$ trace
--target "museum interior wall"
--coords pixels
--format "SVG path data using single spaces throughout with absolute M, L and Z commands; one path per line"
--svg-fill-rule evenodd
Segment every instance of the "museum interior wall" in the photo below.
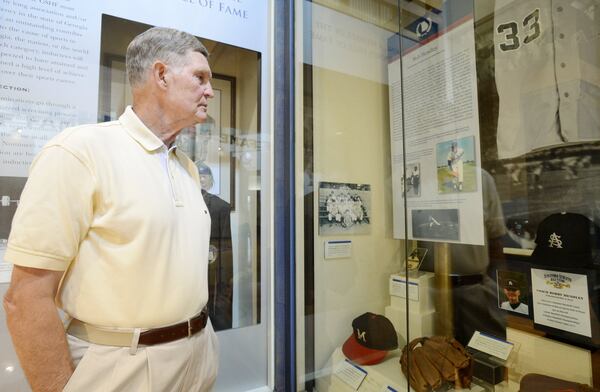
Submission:
M 348 238 L 342 234 L 321 236 L 315 226 L 314 254 L 315 272 L 315 329 L 320 332 L 315 337 L 315 361 L 318 366 L 323 366 L 333 350 L 351 332 L 349 325 L 355 315 L 366 308 L 382 313 L 387 303 L 387 282 L 389 275 L 399 269 L 398 260 L 403 251 L 402 242 L 392 238 L 391 197 L 389 191 L 391 176 L 389 157 L 389 118 L 387 108 L 388 97 L 386 85 L 327 69 L 313 67 L 314 85 L 314 185 L 323 182 L 369 184 L 371 191 L 369 208 L 371 227 L 370 232 L 352 237 L 352 257 L 340 260 L 324 258 L 325 241 Z M 318 198 L 315 199 L 315 211 L 319 210 Z

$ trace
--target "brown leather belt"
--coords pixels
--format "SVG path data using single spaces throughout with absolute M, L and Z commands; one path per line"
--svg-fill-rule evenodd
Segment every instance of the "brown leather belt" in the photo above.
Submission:
M 95 344 L 126 347 L 131 346 L 135 334 L 131 328 L 125 329 L 98 327 L 88 324 L 74 318 L 69 325 L 67 332 L 68 334 L 89 342 Z M 201 313 L 194 317 L 178 324 L 141 331 L 137 344 L 147 346 L 170 342 L 191 336 L 203 330 L 206 326 L 208 317 L 206 308 Z
M 139 344 L 144 345 L 152 345 L 174 341 L 182 338 L 191 336 L 201 331 L 205 328 L 208 318 L 207 311 L 203 310 L 200 314 L 193 318 L 181 323 L 169 326 L 153 329 L 146 331 L 140 333 Z

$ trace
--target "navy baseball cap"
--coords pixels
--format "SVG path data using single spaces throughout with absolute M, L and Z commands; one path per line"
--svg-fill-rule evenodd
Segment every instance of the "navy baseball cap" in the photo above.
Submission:
M 557 213 L 547 217 L 539 224 L 535 241 L 536 247 L 532 254 L 532 260 L 535 264 L 560 267 L 590 267 L 597 261 L 600 247 L 600 228 L 584 215 L 573 213 Z
M 343 345 L 342 350 L 344 354 L 347 358 L 360 365 L 373 365 L 382 362 L 389 351 L 394 350 L 398 348 L 398 343 L 397 334 L 393 325 L 385 316 L 367 312 L 354 319 L 352 323 L 353 332 Z

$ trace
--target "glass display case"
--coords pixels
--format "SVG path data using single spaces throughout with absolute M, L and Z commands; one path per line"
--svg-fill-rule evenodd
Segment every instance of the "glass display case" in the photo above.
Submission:
M 270 308 L 272 257 L 270 251 L 273 212 L 260 206 L 270 206 L 273 196 L 271 177 L 272 131 L 269 119 L 271 115 L 271 7 L 268 2 L 212 1 L 176 1 L 165 7 L 157 2 L 130 1 L 126 2 L 89 1 L 84 2 L 16 0 L 0 4 L 0 66 L 3 76 L 0 86 L 0 294 L 4 296 L 10 281 L 12 265 L 4 259 L 12 221 L 34 157 L 48 141 L 65 128 L 88 123 L 117 121 L 127 106 L 132 103 L 132 91 L 126 75 L 125 55 L 128 44 L 136 36 L 154 26 L 168 27 L 189 32 L 201 40 L 208 50 L 214 96 L 208 106 L 209 121 L 181 131 L 175 143 L 195 164 L 201 179 L 203 197 L 212 221 L 208 273 L 208 313 L 220 342 L 220 371 L 215 390 L 266 390 L 272 382 Z M 10 340 L 3 309 L 0 313 L 0 390 L 25 391 L 29 389 Z
M 578 384 L 600 387 L 600 327 L 599 322 L 600 212 L 597 200 L 600 162 L 600 2 L 596 0 L 564 1 L 461 0 L 367 1 L 318 0 L 296 1 L 297 85 L 297 176 L 304 192 L 297 205 L 298 281 L 298 389 L 328 391 L 426 390 L 444 385 L 490 391 L 541 390 L 545 388 L 575 388 Z

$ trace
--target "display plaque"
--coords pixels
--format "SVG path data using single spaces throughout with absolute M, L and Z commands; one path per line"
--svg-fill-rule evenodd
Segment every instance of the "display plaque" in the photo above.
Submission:
M 581 335 L 592 338 L 587 275 L 531 268 L 531 274 L 533 303 L 534 307 L 534 323 Z

